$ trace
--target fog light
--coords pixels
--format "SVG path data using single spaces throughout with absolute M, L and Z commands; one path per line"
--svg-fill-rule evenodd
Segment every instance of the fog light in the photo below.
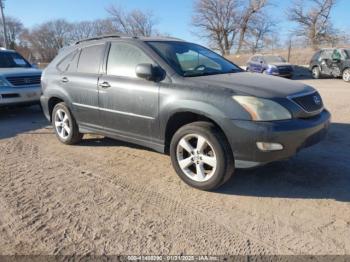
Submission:
M 276 151 L 283 150 L 283 145 L 282 145 L 278 143 L 273 143 L 261 142 L 257 142 L 256 144 L 259 150 L 264 151 L 262 152 Z

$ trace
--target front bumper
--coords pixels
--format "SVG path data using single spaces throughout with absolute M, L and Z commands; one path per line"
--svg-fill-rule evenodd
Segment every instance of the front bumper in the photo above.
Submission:
M 284 77 L 289 78 L 293 77 L 294 73 L 294 70 L 284 70 L 282 71 L 270 68 L 269 68 L 266 70 L 267 74 L 274 76 Z
M 236 165 L 239 168 L 247 168 L 266 164 L 271 162 L 289 158 L 302 149 L 313 145 L 321 141 L 327 133 L 330 123 L 331 115 L 326 109 L 317 116 L 307 119 L 295 119 L 282 121 L 268 122 L 257 122 L 241 120 L 230 120 L 230 123 L 225 127 L 227 136 L 234 154 Z M 256 143 L 261 142 L 278 143 L 283 145 L 283 149 L 279 151 L 264 152 L 258 149 Z
M 39 85 L 40 86 L 26 87 L 18 88 L 12 87 L 4 88 L 0 88 L 0 106 L 7 106 L 23 104 L 34 104 L 39 103 L 41 94 L 41 86 Z

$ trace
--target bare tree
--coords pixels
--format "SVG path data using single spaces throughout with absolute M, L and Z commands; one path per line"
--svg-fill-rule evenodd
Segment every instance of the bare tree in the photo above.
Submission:
M 249 0 L 247 5 L 242 12 L 242 15 L 240 19 L 240 23 L 239 38 L 238 42 L 237 51 L 235 52 L 239 53 L 244 43 L 245 38 L 246 34 L 249 29 L 250 24 L 254 18 L 256 16 L 267 6 L 268 2 L 268 0 Z
M 24 27 L 21 21 L 16 18 L 8 16 L 6 18 L 6 24 L 9 47 L 12 49 L 15 49 L 16 45 L 16 43 L 18 40 L 19 35 L 23 32 L 24 28 Z M 3 38 L 4 33 L 1 33 L 1 38 Z M 2 26 L 2 22 L 0 21 L 1 28 L 3 28 Z M 1 39 L 1 42 L 3 42 L 3 39 Z
M 71 41 L 77 41 L 83 39 L 101 35 L 113 34 L 117 32 L 113 23 L 111 19 L 98 19 L 100 20 L 88 21 L 83 21 L 76 23 L 72 24 L 71 27 L 70 35 Z
M 299 36 L 305 37 L 313 49 L 317 49 L 319 44 L 323 41 L 327 41 L 327 39 L 332 39 L 335 33 L 330 20 L 330 15 L 331 11 L 336 4 L 336 0 L 294 0 L 293 6 L 288 9 L 288 14 L 289 20 L 294 22 L 298 24 L 298 27 L 296 31 Z M 310 8 L 306 8 L 306 2 L 309 2 L 311 4 Z
M 133 36 L 152 36 L 155 32 L 154 28 L 156 24 L 156 21 L 152 12 L 144 12 L 140 10 L 135 9 L 127 13 L 123 8 L 114 6 L 113 5 L 109 7 L 108 6 L 107 10 L 110 15 L 116 29 L 121 32 Z
M 238 29 L 239 14 L 238 7 L 238 0 L 196 0 L 194 7 L 194 13 L 191 24 L 199 30 L 199 35 L 208 39 L 211 47 L 212 48 L 221 52 L 221 54 L 226 55 L 230 54 Z
M 33 30 L 24 32 L 21 36 L 21 41 L 27 43 L 28 46 L 30 46 L 34 53 L 38 54 L 43 62 L 47 62 L 51 61 L 57 54 L 59 50 L 71 41 L 71 33 L 72 25 L 64 20 L 54 20 L 40 25 L 34 28 Z
M 247 43 L 252 53 L 256 53 L 259 50 L 265 48 L 265 44 L 266 45 L 270 44 L 271 40 L 271 38 L 273 38 L 275 23 L 268 15 L 264 14 L 260 14 L 259 16 L 254 17 L 250 26 L 247 33 Z
M 114 34 L 119 32 L 117 28 L 114 25 L 112 19 L 98 19 L 100 20 L 95 20 L 93 21 L 94 33 L 96 36 L 103 35 Z

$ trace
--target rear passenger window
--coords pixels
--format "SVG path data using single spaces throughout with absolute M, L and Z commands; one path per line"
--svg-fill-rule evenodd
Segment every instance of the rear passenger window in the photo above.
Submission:
M 77 55 L 78 53 L 77 49 L 66 56 L 59 62 L 57 66 L 58 70 L 62 72 L 66 72 L 69 68 L 71 63 Z
M 332 59 L 333 50 L 324 50 L 321 55 L 320 60 L 325 59 Z
M 142 63 L 146 63 L 153 64 L 153 62 L 143 51 L 136 47 L 132 45 L 124 43 L 111 43 L 111 47 L 109 52 L 107 66 L 107 75 L 119 76 L 137 78 L 135 71 L 137 65 Z
M 77 72 L 95 74 L 97 74 L 99 71 L 100 64 L 104 49 L 104 45 L 95 45 L 87 47 L 86 47 L 82 49 L 79 59 L 77 70 Z

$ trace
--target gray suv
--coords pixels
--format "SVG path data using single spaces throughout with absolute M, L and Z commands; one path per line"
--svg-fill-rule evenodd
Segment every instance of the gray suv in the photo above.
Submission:
M 163 153 L 169 153 L 174 167 L 180 178 L 193 187 L 205 190 L 212 190 L 226 182 L 234 172 L 235 168 L 249 168 L 291 157 L 301 149 L 319 142 L 325 135 L 330 122 L 330 114 L 324 107 L 321 97 L 315 89 L 304 84 L 288 80 L 245 72 L 237 66 L 219 55 L 199 45 L 171 38 L 145 38 L 110 36 L 104 36 L 80 41 L 73 45 L 64 49 L 44 71 L 42 81 L 43 94 L 41 98 L 42 107 L 46 116 L 52 123 L 58 139 L 64 144 L 74 144 L 80 141 L 84 133 L 91 132 L 147 147 Z
M 16 105 L 22 104 L 27 105 L 38 104 L 40 103 L 41 89 L 40 81 L 41 77 L 41 71 L 33 67 L 30 63 L 14 50 L 9 50 L 2 48 L 0 50 L 0 107 Z

